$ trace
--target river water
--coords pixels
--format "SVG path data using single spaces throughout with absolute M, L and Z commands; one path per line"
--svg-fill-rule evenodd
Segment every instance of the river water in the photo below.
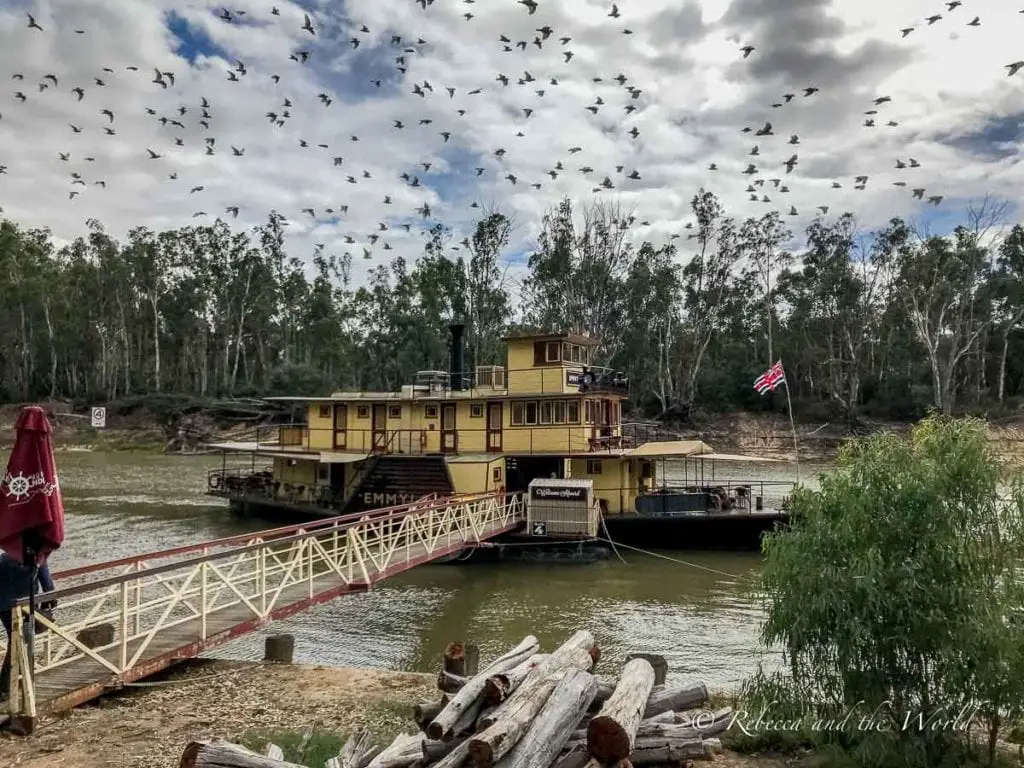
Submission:
M 341 597 L 214 651 L 213 656 L 241 659 L 261 659 L 264 634 L 285 631 L 296 635 L 296 661 L 435 672 L 446 643 L 457 638 L 478 642 L 484 660 L 534 633 L 548 650 L 580 627 L 592 630 L 612 668 L 630 651 L 662 653 L 668 659 L 670 680 L 702 679 L 715 688 L 734 687 L 764 662 L 768 667 L 778 663 L 777 653 L 762 651 L 758 639 L 762 613 L 755 583 L 761 559 L 757 553 L 662 552 L 658 556 L 622 551 L 625 564 L 615 559 L 588 565 L 435 565 L 418 568 L 379 584 L 371 593 Z M 54 570 L 246 532 L 266 525 L 230 516 L 226 503 L 204 495 L 206 470 L 220 465 L 215 457 L 173 457 L 141 453 L 60 451 L 56 457 L 67 511 L 65 544 L 52 560 Z M 720 464 L 718 478 L 793 479 L 789 464 L 744 464 L 735 474 Z M 824 466 L 802 466 L 804 481 Z

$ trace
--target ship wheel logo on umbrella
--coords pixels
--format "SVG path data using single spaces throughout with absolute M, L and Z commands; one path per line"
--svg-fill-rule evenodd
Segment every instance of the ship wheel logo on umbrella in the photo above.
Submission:
M 16 476 L 8 475 L 5 479 L 5 483 L 7 487 L 6 496 L 12 496 L 16 498 L 21 498 L 29 496 L 30 490 L 30 484 L 29 479 L 25 477 L 21 472 Z

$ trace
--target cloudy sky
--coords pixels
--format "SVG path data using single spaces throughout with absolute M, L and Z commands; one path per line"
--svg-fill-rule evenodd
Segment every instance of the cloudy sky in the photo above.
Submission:
M 736 217 L 779 210 L 798 232 L 826 205 L 829 217 L 850 210 L 869 228 L 895 215 L 910 216 L 941 232 L 956 224 L 969 201 L 989 193 L 1017 204 L 1024 188 L 1018 157 L 1024 114 L 1024 70 L 1011 78 L 1006 65 L 1024 59 L 1024 12 L 1009 2 L 911 0 L 621 0 L 616 18 L 608 1 L 537 0 L 535 12 L 512 0 L 324 0 L 236 0 L 227 6 L 197 0 L 0 0 L 0 204 L 4 216 L 72 239 L 94 217 L 118 237 L 138 224 L 158 229 L 226 218 L 239 228 L 256 225 L 274 208 L 287 217 L 294 252 L 307 256 L 318 242 L 334 253 L 352 252 L 355 278 L 397 254 L 413 258 L 421 251 L 421 228 L 437 219 L 466 234 L 480 210 L 500 209 L 516 221 L 514 252 L 529 248 L 544 210 L 566 194 L 579 204 L 601 198 L 636 212 L 639 236 L 659 242 L 685 230 L 691 196 L 703 185 L 718 194 Z M 756 136 L 769 120 L 773 135 Z M 782 163 L 797 154 L 791 174 Z M 316 34 L 303 29 L 306 13 Z

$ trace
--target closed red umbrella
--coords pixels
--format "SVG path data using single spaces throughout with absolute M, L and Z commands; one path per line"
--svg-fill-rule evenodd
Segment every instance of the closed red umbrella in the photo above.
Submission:
M 12 557 L 28 565 L 42 565 L 49 554 L 61 546 L 64 533 L 64 510 L 52 448 L 52 428 L 42 408 L 37 406 L 29 406 L 22 409 L 15 426 L 16 436 L 5 474 L 0 481 L 0 547 Z

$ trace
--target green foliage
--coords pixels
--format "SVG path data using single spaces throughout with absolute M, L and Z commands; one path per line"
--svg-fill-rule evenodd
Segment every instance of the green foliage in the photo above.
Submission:
M 157 232 L 135 227 L 120 243 L 92 220 L 85 235 L 60 248 L 46 230 L 28 230 L 0 221 L 0 403 L 60 397 L 89 402 L 166 392 L 212 397 L 339 389 L 395 389 L 421 369 L 448 368 L 448 324 L 455 318 L 466 323 L 466 367 L 504 363 L 503 336 L 512 324 L 581 332 L 599 340 L 598 361 L 630 376 L 632 403 L 650 415 L 684 419 L 693 410 L 784 409 L 784 399 L 758 396 L 749 384 L 773 360 L 783 358 L 795 407 L 810 418 L 854 424 L 860 416 L 915 418 L 927 407 L 977 412 L 1000 408 L 1024 393 L 1024 228 L 1017 226 L 998 239 L 990 225 L 1001 209 L 985 202 L 949 237 L 920 238 L 898 218 L 877 232 L 861 232 L 852 216 L 811 222 L 798 252 L 778 215 L 743 220 L 732 218 L 714 194 L 702 189 L 691 199 L 692 219 L 674 234 L 652 232 L 627 211 L 608 203 L 576 206 L 566 199 L 547 214 L 523 272 L 508 261 L 513 222 L 499 212 L 484 213 L 471 235 L 454 244 L 451 230 L 437 222 L 425 234 L 422 255 L 377 265 L 358 289 L 350 281 L 352 255 L 318 248 L 308 263 L 288 253 L 285 222 L 276 212 L 252 231 L 234 231 L 224 222 Z
M 956 727 L 920 728 L 920 718 L 953 719 L 960 712 L 973 713 L 966 719 L 990 733 L 989 760 L 995 761 L 995 733 L 1014 722 L 1024 695 L 1024 589 L 1017 574 L 1024 555 L 1024 486 L 1016 482 L 1004 488 L 1004 468 L 985 437 L 984 422 L 969 419 L 957 421 L 934 416 L 922 421 L 908 438 L 887 434 L 849 443 L 840 454 L 837 470 L 821 477 L 820 490 L 797 489 L 793 497 L 793 523 L 788 530 L 771 535 L 766 542 L 763 582 L 768 610 L 762 639 L 785 652 L 788 675 L 760 680 L 754 687 L 766 701 L 783 691 L 783 700 L 818 717 L 839 717 L 854 708 L 880 726 L 863 730 L 819 733 L 817 737 L 847 746 L 863 765 L 937 765 L 963 744 L 965 734 Z

